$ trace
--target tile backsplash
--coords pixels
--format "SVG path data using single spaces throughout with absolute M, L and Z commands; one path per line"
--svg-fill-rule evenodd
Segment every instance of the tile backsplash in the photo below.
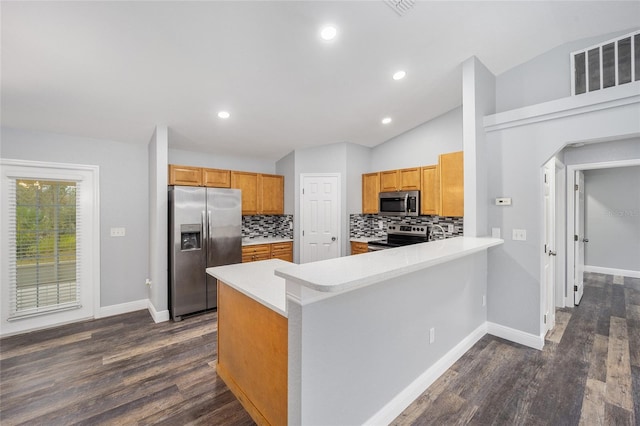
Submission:
M 407 225 L 425 225 L 430 226 L 436 224 L 440 225 L 444 228 L 447 238 L 457 236 L 463 236 L 463 217 L 457 217 L 426 216 L 410 217 L 382 216 L 370 214 L 350 214 L 350 238 L 369 237 L 376 237 L 385 238 L 387 234 L 387 228 L 390 224 Z M 448 225 L 453 225 L 453 232 L 448 232 Z
M 251 215 L 251 216 L 242 216 L 242 237 L 245 238 L 268 237 L 274 237 L 293 238 L 293 215 Z

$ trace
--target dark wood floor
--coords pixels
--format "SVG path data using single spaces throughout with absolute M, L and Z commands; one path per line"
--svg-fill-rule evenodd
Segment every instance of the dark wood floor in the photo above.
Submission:
M 528 348 L 488 335 L 483 338 L 442 376 L 394 421 L 394 425 L 634 425 L 640 424 L 640 279 L 624 278 L 624 284 L 613 284 L 613 277 L 599 274 L 587 274 L 583 299 L 578 308 L 557 310 L 556 327 L 547 335 L 544 349 L 540 351 Z
M 147 311 L 133 313 L 0 339 L 0 425 L 5 426 L 17 424 L 42 425 L 98 424 L 125 425 L 134 424 L 199 425 L 253 425 L 254 423 L 215 372 L 217 319 L 215 312 L 187 319 L 178 323 L 169 322 L 154 324 Z
M 120 316 L 74 324 L 0 340 L 0 421 L 1 425 L 26 424 L 66 425 L 81 424 L 253 425 L 252 421 L 215 372 L 217 315 L 211 313 L 174 323 L 154 324 L 146 310 Z M 579 308 L 558 310 L 556 328 L 549 334 L 543 351 L 534 350 L 487 335 L 480 341 L 395 420 L 395 425 L 448 425 L 461 424 L 484 425 L 632 425 L 640 423 L 640 279 L 625 278 L 624 284 L 613 284 L 611 276 L 589 274 L 583 300 Z

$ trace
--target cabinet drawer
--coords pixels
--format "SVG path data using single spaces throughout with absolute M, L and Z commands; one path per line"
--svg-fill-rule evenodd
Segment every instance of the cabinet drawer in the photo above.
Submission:
M 282 243 L 273 243 L 271 246 L 271 258 L 276 258 L 287 261 L 293 262 L 293 242 L 284 242 Z
M 368 244 L 363 242 L 351 242 L 351 253 L 352 255 L 357 254 L 367 253 L 368 251 Z
M 256 245 L 246 246 L 242 247 L 242 263 L 261 260 L 266 260 L 270 258 L 271 254 L 271 249 L 270 244 L 260 244 Z

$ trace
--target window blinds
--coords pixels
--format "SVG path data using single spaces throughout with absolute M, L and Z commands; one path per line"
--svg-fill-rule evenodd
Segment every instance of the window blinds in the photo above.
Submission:
M 40 180 L 28 179 L 11 179 L 9 183 L 9 267 L 10 271 L 9 278 L 10 320 L 38 315 L 55 311 L 80 308 L 80 257 L 76 255 L 80 250 L 81 231 L 80 196 L 81 185 L 73 181 Z

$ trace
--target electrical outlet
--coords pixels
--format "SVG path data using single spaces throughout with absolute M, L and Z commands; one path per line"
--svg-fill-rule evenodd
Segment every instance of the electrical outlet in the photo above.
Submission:
M 512 236 L 512 238 L 513 240 L 524 241 L 526 240 L 526 230 L 522 229 L 513 229 Z
M 449 233 L 453 233 L 454 231 L 454 225 L 450 224 L 448 226 L 448 231 Z
M 379 229 L 383 229 L 384 227 L 384 222 L 381 220 L 379 220 L 378 223 L 378 227 Z
M 126 229 L 123 227 L 114 227 L 110 228 L 110 236 L 113 237 L 124 237 L 126 234 Z
M 152 284 L 152 282 L 148 277 L 145 281 L 145 285 L 149 287 L 150 288 Z
M 499 228 L 492 228 L 492 237 L 495 238 L 501 238 L 501 229 Z
M 486 306 L 486 295 L 483 295 L 482 298 L 482 305 L 483 307 Z
M 435 329 L 433 326 L 429 331 L 429 343 L 431 344 L 435 342 Z

